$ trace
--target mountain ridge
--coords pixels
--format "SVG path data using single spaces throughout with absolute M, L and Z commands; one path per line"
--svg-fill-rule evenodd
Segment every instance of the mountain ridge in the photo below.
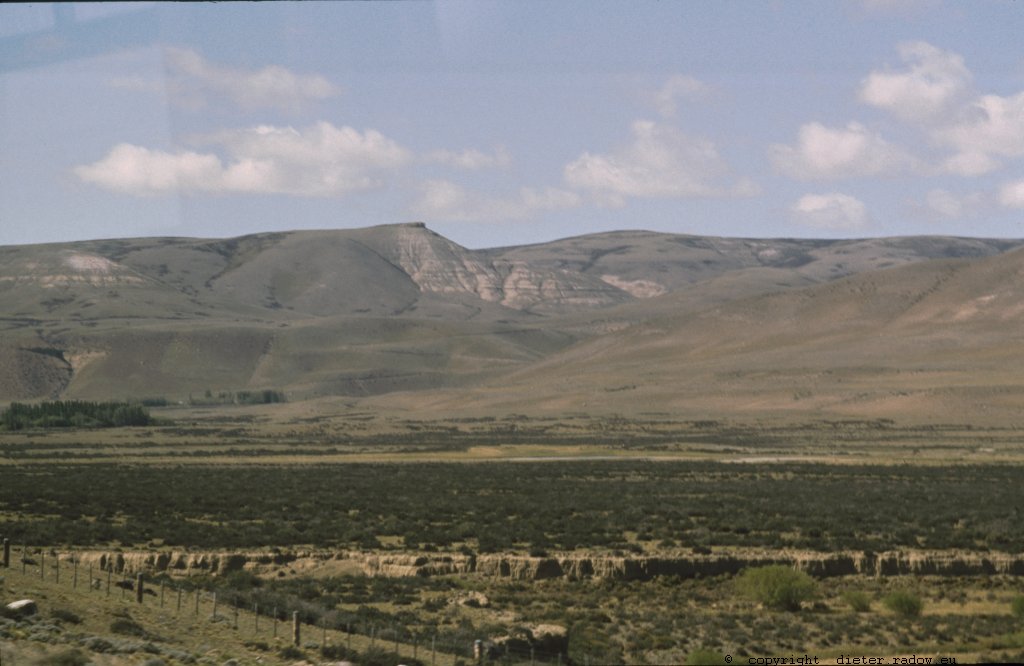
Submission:
M 686 369 L 723 395 L 714 408 L 727 409 L 739 364 L 728 356 L 743 353 L 749 366 L 793 376 L 780 384 L 794 395 L 812 393 L 818 398 L 782 401 L 777 387 L 739 386 L 749 395 L 736 403 L 820 409 L 851 409 L 833 385 L 824 391 L 820 376 L 831 367 L 874 367 L 890 385 L 895 364 L 880 363 L 870 340 L 881 333 L 895 353 L 913 356 L 913 340 L 932 345 L 941 329 L 962 342 L 962 358 L 1017 350 L 1012 326 L 1019 316 L 996 317 L 1017 308 L 1015 284 L 1024 241 L 930 236 L 847 240 L 720 238 L 638 231 L 606 232 L 523 246 L 469 250 L 415 222 L 357 229 L 272 232 L 225 239 L 146 238 L 0 247 L 0 399 L 166 397 L 174 399 L 205 390 L 280 389 L 297 399 L 331 396 L 385 396 L 403 404 L 478 405 L 481 409 L 574 408 L 587 404 L 611 410 L 645 402 L 687 409 L 672 393 L 693 395 L 692 386 L 670 374 Z M 908 343 L 890 340 L 888 318 L 901 322 L 896 330 Z M 828 345 L 846 344 L 851 358 L 841 361 Z M 634 397 L 620 387 L 654 382 Z M 817 389 L 796 386 L 813 374 Z M 802 352 L 785 353 L 779 340 Z M 800 374 L 801 362 L 818 369 Z M 555 391 L 567 381 L 576 388 Z

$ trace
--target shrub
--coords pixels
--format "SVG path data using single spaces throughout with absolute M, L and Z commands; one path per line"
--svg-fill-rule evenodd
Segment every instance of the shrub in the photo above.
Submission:
M 34 663 L 38 666 L 85 666 L 91 663 L 91 659 L 78 649 L 69 649 L 37 659 Z
M 143 627 L 131 619 L 120 618 L 113 621 L 110 626 L 110 631 L 114 633 L 125 635 L 129 635 L 141 637 L 147 637 L 148 633 Z
M 816 592 L 816 582 L 805 573 L 783 565 L 771 565 L 762 567 L 745 569 L 736 581 L 738 589 L 745 595 L 759 602 L 769 609 L 793 611 L 799 610 L 803 602 L 813 598 Z
M 71 624 L 80 624 L 83 620 L 75 613 L 67 609 L 59 608 L 53 608 L 50 613 L 51 616 L 56 619 Z
M 923 602 L 920 597 L 913 593 L 906 591 L 895 591 L 886 596 L 883 600 L 883 604 L 889 609 L 898 615 L 905 618 L 911 618 L 919 616 L 923 608 Z
M 285 659 L 304 659 L 305 655 L 303 651 L 293 646 L 286 646 L 280 650 L 280 656 Z
M 1020 619 L 1024 619 L 1024 596 L 1017 596 L 1012 600 L 1011 605 L 1011 609 L 1012 613 L 1016 618 Z
M 859 613 L 869 612 L 871 609 L 871 603 L 869 595 L 861 591 L 851 591 L 843 592 L 841 597 L 844 602 L 849 605 L 852 610 Z

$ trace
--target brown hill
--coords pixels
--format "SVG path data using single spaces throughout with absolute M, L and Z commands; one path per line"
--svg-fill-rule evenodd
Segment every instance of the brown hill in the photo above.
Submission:
M 780 410 L 870 416 L 917 415 L 928 418 L 954 419 L 988 414 L 1009 420 L 1024 417 L 1024 258 L 1024 250 L 972 260 L 939 260 L 861 274 L 821 285 L 732 300 L 700 309 L 685 290 L 652 300 L 645 320 L 578 344 L 494 382 L 448 399 L 435 396 L 434 408 L 456 406 L 512 411 L 530 406 L 559 410 L 582 405 L 597 411 L 667 410 L 690 413 L 776 413 Z
M 728 239 L 634 232 L 600 234 L 523 247 L 470 251 L 415 223 L 350 230 L 275 233 L 220 240 L 167 238 L 114 240 L 0 248 L 0 400 L 52 397 L 109 398 L 156 396 L 180 399 L 194 392 L 275 388 L 295 399 L 318 396 L 387 394 L 408 404 L 505 409 L 824 409 L 829 410 L 898 409 L 957 378 L 990 391 L 1010 387 L 1016 348 L 1013 281 L 1019 241 L 945 238 L 866 239 L 845 241 Z

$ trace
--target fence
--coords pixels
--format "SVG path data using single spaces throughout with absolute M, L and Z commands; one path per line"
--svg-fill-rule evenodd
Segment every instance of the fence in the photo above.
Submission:
M 132 579 L 123 571 L 117 573 L 111 560 L 104 569 L 91 564 L 82 565 L 74 552 L 59 553 L 42 548 L 14 547 L 4 538 L 1 565 L 7 572 L 20 572 L 23 582 L 34 580 L 65 586 L 73 592 L 159 608 L 170 618 L 201 620 L 220 623 L 248 639 L 271 638 L 298 648 L 319 649 L 324 656 L 344 646 L 344 654 L 381 650 L 433 666 L 452 664 L 458 662 L 496 664 L 550 664 L 572 666 L 567 655 L 544 651 L 520 642 L 494 643 L 480 640 L 471 632 L 437 632 L 413 631 L 397 624 L 387 625 L 356 617 L 353 612 L 342 609 L 330 609 L 308 602 L 270 604 L 244 603 L 242 594 L 235 590 L 211 590 L 165 576 L 148 577 L 138 572 Z M 580 663 L 589 664 L 589 656 Z

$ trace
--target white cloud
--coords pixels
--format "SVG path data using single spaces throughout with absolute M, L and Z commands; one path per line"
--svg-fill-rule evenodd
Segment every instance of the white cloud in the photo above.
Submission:
M 427 156 L 428 161 L 469 170 L 477 170 L 496 167 L 503 167 L 511 164 L 511 157 L 506 149 L 499 147 L 491 155 L 474 149 L 470 149 L 459 152 L 444 150 L 434 151 Z
M 993 95 L 987 95 L 980 98 L 967 107 L 955 124 L 936 130 L 935 134 L 938 139 L 958 149 L 961 154 L 972 154 L 986 156 L 995 155 L 1009 157 L 1017 157 L 1024 156 L 1024 92 L 1011 97 L 1004 97 Z
M 968 90 L 972 77 L 960 55 L 937 48 L 924 41 L 902 43 L 899 47 L 901 59 L 908 65 L 907 69 L 899 71 L 874 71 L 863 81 L 860 92 L 861 100 L 870 105 L 890 111 L 902 119 L 912 121 L 927 120 L 938 116 L 949 110 Z
M 1024 208 L 1024 179 L 1012 182 L 1006 183 L 1000 188 L 999 195 L 999 203 L 1004 206 L 1010 208 Z
M 179 190 L 212 191 L 221 179 L 223 167 L 219 159 L 213 155 L 190 152 L 169 153 L 128 144 L 119 144 L 112 149 L 105 158 L 93 164 L 76 167 L 74 171 L 82 180 L 110 190 L 140 195 L 147 195 Z
M 791 208 L 792 217 L 799 223 L 818 228 L 836 231 L 847 231 L 861 229 L 867 226 L 870 221 L 865 205 L 857 198 L 837 192 L 825 194 L 808 194 L 801 197 Z
M 730 184 L 730 169 L 711 140 L 688 136 L 672 126 L 646 121 L 635 121 L 631 129 L 631 143 L 610 155 L 596 155 L 585 153 L 564 168 L 564 178 L 573 187 L 591 191 L 605 204 L 619 206 L 625 204 L 625 197 L 654 198 L 726 197 L 751 196 L 757 193 L 757 185 L 745 179 Z
M 665 118 L 670 118 L 676 115 L 678 98 L 698 99 L 707 96 L 710 91 L 710 87 L 693 77 L 678 74 L 671 76 L 656 94 L 654 100 L 658 112 Z
M 244 109 L 273 108 L 288 111 L 298 110 L 310 103 L 336 96 L 340 89 L 322 76 L 296 73 L 284 67 L 272 65 L 257 69 L 234 68 L 213 64 L 192 49 L 168 47 L 165 49 L 166 79 L 157 81 L 138 76 L 114 78 L 110 82 L 111 86 L 145 92 L 167 93 L 172 100 L 187 108 L 202 109 L 215 100 L 228 99 Z
M 249 129 L 228 131 L 197 139 L 201 145 L 219 145 L 228 158 L 223 160 L 215 154 L 186 151 L 171 153 L 125 144 L 118 145 L 103 159 L 93 164 L 77 167 L 74 172 L 83 180 L 111 190 L 141 195 L 169 192 L 239 192 L 285 194 L 312 196 L 336 196 L 380 186 L 378 175 L 382 172 L 401 167 L 412 160 L 410 152 L 373 129 L 362 133 L 350 127 L 337 128 L 324 121 L 300 131 L 289 127 L 261 126 Z
M 428 180 L 420 185 L 420 196 L 411 208 L 414 215 L 430 219 L 456 221 L 494 221 L 529 218 L 537 212 L 573 208 L 581 205 L 581 199 L 577 193 L 555 188 L 535 189 L 522 187 L 514 197 L 495 197 L 468 190 L 457 184 L 447 180 Z
M 928 192 L 923 202 L 911 202 L 911 210 L 917 215 L 932 219 L 947 220 L 965 219 L 977 216 L 991 208 L 991 194 L 982 192 L 972 192 L 965 194 L 956 194 L 943 189 L 933 189 Z
M 800 128 L 796 147 L 778 144 L 770 147 L 769 154 L 777 170 L 793 178 L 809 180 L 888 175 L 915 170 L 919 167 L 917 160 L 901 149 L 891 144 L 859 123 L 851 122 L 845 128 L 835 129 L 813 122 L 804 125 Z
M 942 171 L 954 175 L 969 177 L 983 175 L 997 169 L 1001 166 L 1000 162 L 983 152 L 975 150 L 971 150 L 958 153 L 946 159 L 942 164 Z

